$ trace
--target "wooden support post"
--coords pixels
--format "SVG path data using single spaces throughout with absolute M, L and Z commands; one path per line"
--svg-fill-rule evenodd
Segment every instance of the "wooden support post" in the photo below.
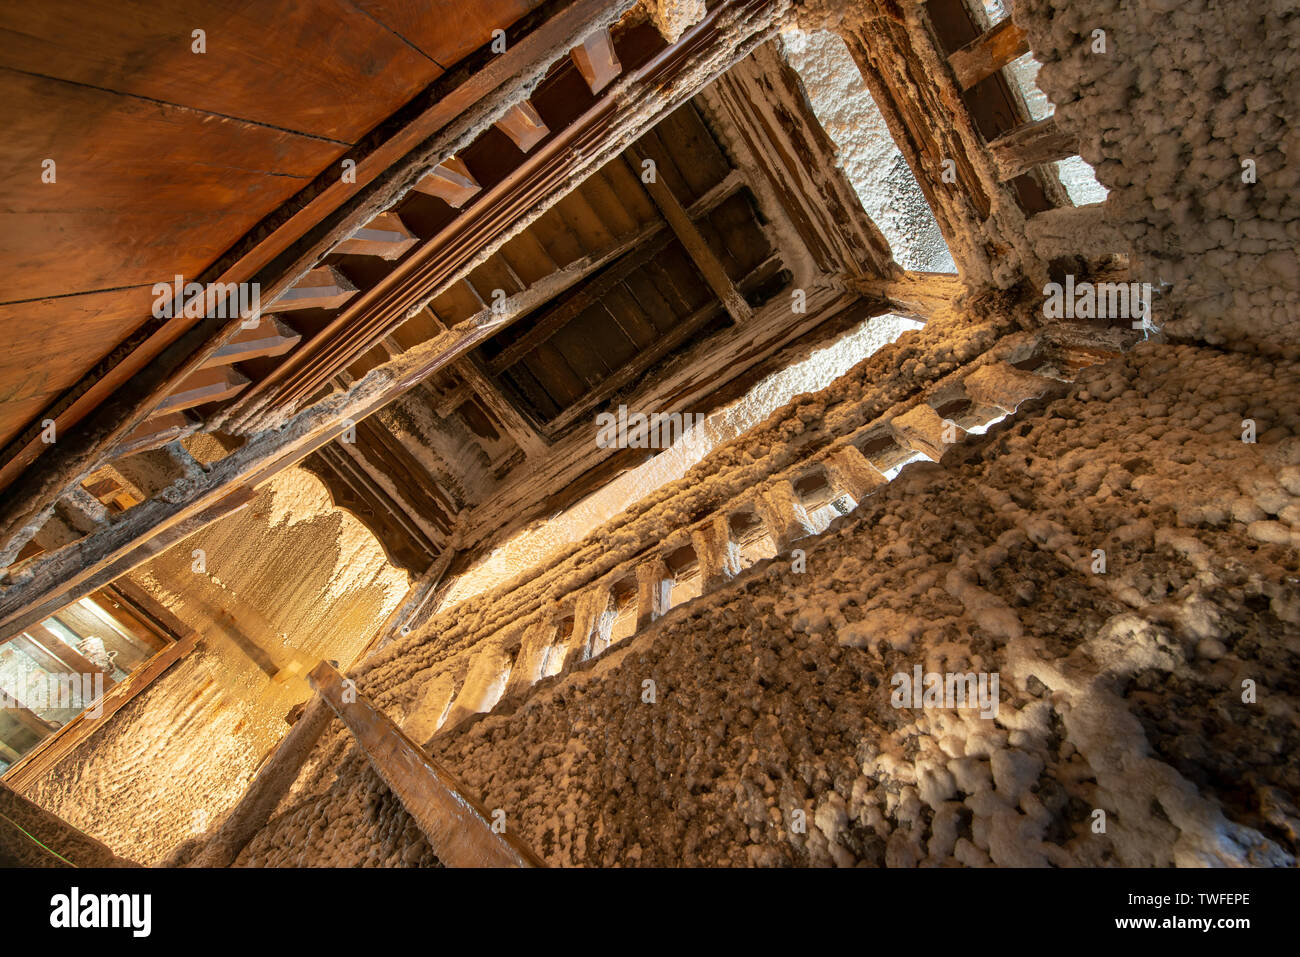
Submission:
M 1078 143 L 1074 135 L 1062 129 L 1057 124 L 1054 115 L 1041 120 L 1023 125 L 996 138 L 988 144 L 1000 181 L 1006 182 L 1022 175 L 1040 164 L 1062 160 L 1078 153 Z
M 522 152 L 527 153 L 551 132 L 531 103 L 525 100 L 511 107 L 495 125 L 508 136 Z
M 412 584 L 403 600 L 389 615 L 358 658 L 359 661 L 369 652 L 383 647 L 392 641 L 409 634 L 413 626 L 429 613 L 433 599 L 457 551 L 451 541 L 447 541 L 442 552 L 429 569 Z
M 493 379 L 481 369 L 473 357 L 467 354 L 452 365 L 453 370 L 479 398 L 488 411 L 511 439 L 524 453 L 526 458 L 532 459 L 544 455 L 549 449 L 549 441 L 541 435 L 527 418 L 507 397 Z M 445 331 L 446 325 L 426 305 L 425 316 L 441 331 Z
M 318 694 L 310 700 L 300 716 L 262 767 L 240 800 L 200 851 L 188 863 L 189 867 L 229 867 L 257 832 L 263 828 L 284 796 L 289 791 L 328 723 L 333 713 Z
M 510 830 L 495 834 L 488 813 L 445 768 L 426 754 L 363 695 L 356 692 L 328 662 L 322 662 L 309 674 L 309 681 L 351 731 L 373 767 L 416 822 L 442 863 L 451 867 L 544 867 L 543 862 Z
M 646 190 L 676 236 L 734 322 L 742 324 L 750 320 L 752 314 L 749 306 L 726 273 L 721 262 L 695 226 L 689 215 L 662 177 L 656 174 L 644 183 Z M 632 146 L 625 151 L 624 157 L 633 173 L 640 179 L 642 172 L 643 155 Z
M 386 261 L 395 260 L 420 241 L 409 229 L 396 213 L 383 212 L 357 230 L 347 239 L 334 248 L 331 252 L 341 254 L 375 256 Z
M 671 593 L 673 583 L 663 559 L 656 555 L 639 563 L 635 570 L 637 585 L 637 630 L 639 631 L 667 613 L 671 606 Z
M 964 91 L 969 89 L 1029 51 L 1029 44 L 1024 32 L 1008 18 L 950 55 L 948 59 L 956 78 L 959 88 Z
M 809 517 L 791 483 L 787 480 L 778 480 L 758 495 L 756 505 L 776 546 L 777 555 L 785 555 L 790 551 L 795 541 L 816 533 L 816 527 Z
M 731 540 L 729 524 L 725 515 L 719 512 L 691 530 L 692 545 L 696 554 L 700 569 L 702 590 L 707 591 L 717 587 L 734 577 L 740 570 L 738 550 Z
M 504 431 L 524 453 L 526 458 L 533 459 L 545 455 L 549 449 L 550 443 L 504 394 L 494 380 L 481 371 L 473 357 L 462 360 L 455 365 L 455 371 L 461 375 Z
M 549 652 L 555 637 L 556 627 L 553 621 L 544 618 L 531 624 L 525 630 L 505 692 L 506 696 L 518 692 L 532 686 L 544 676 Z
M 622 72 L 622 67 L 614 49 L 611 36 L 607 28 L 603 28 L 587 38 L 582 44 L 571 51 L 570 56 L 594 95 L 599 93 Z
M 261 308 L 263 314 L 312 308 L 334 309 L 351 299 L 357 292 L 356 288 L 336 267 L 322 266 L 311 270 L 293 287 L 287 290 L 273 302 Z
M 465 163 L 456 157 L 449 157 L 416 183 L 414 189 L 427 195 L 441 199 L 453 208 L 459 209 L 481 191 L 481 186 L 474 178 Z
M 823 461 L 834 486 L 850 495 L 856 503 L 860 502 L 876 488 L 887 482 L 883 474 L 871 464 L 856 446 L 848 445 L 827 456 Z

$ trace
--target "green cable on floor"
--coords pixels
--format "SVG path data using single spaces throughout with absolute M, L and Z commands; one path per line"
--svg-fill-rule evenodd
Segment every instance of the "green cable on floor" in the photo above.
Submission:
M 72 867 L 77 868 L 75 864 L 45 845 L 39 840 L 28 832 L 20 825 L 4 814 L 0 811 L 0 817 L 9 822 L 35 844 L 65 863 Z

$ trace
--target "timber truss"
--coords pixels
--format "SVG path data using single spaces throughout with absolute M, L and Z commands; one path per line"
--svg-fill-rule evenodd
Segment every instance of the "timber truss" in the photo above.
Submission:
M 959 276 L 903 272 L 834 162 L 834 149 L 772 39 L 791 11 L 785 0 L 722 0 L 671 44 L 625 0 L 572 0 L 545 4 L 518 24 L 506 53 L 472 55 L 466 68 L 448 73 L 352 152 L 355 182 L 326 172 L 198 277 L 201 283 L 259 283 L 265 305 L 255 329 L 238 317 L 201 316 L 106 396 L 100 383 L 83 383 L 52 413 L 63 437 L 47 446 L 31 428 L 8 446 L 0 467 L 7 498 L 0 515 L 0 633 L 24 628 L 251 501 L 253 490 L 284 469 L 302 463 L 375 532 L 393 561 L 416 576 L 399 618 L 425 609 L 441 581 L 527 522 L 574 502 L 649 455 L 646 451 L 597 449 L 583 424 L 617 401 L 665 411 L 708 411 L 871 316 L 894 310 L 925 319 L 969 292 L 1037 283 L 1053 268 L 1031 238 L 1041 217 L 1058 232 L 1080 217 L 1045 164 L 1078 152 L 1049 119 L 1033 124 L 1002 70 L 1028 47 L 1010 20 L 991 26 L 961 0 L 851 2 L 840 29 L 959 266 Z M 204 432 L 221 451 L 197 461 L 180 441 Z M 153 319 L 131 339 L 143 345 L 167 324 Z M 408 423 L 432 411 L 434 425 L 423 434 Z M 791 310 L 796 289 L 807 307 Z

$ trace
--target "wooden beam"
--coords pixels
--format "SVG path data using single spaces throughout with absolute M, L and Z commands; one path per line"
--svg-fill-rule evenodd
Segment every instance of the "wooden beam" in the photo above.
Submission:
M 663 237 L 668 227 L 665 220 L 645 224 L 632 235 L 603 250 L 590 260 L 589 275 L 612 263 L 616 263 L 596 279 L 580 288 L 575 294 L 546 313 L 539 322 L 486 364 L 488 375 L 498 375 L 515 364 L 539 345 L 548 340 L 584 310 L 597 303 L 609 289 L 640 268 L 663 248 L 665 241 L 655 242 Z M 733 169 L 726 177 L 691 206 L 688 214 L 692 219 L 705 215 L 744 186 L 744 177 Z
M 988 146 L 996 167 L 1000 181 L 1005 182 L 1014 179 L 1041 164 L 1065 159 L 1078 153 L 1078 144 L 1074 135 L 1058 127 L 1054 115 L 1041 120 L 1023 125 L 994 139 Z
M 412 187 L 417 191 L 443 200 L 454 209 L 459 209 L 481 191 L 481 186 L 474 178 L 465 163 L 456 157 L 449 157 Z
M 849 283 L 862 294 L 885 300 L 898 311 L 926 322 L 939 311 L 949 308 L 957 298 L 965 292 L 965 286 L 957 275 L 949 273 L 906 271 L 893 278 L 881 280 L 850 279 Z
M 506 433 L 524 453 L 528 459 L 546 454 L 549 449 L 549 441 L 541 435 L 523 413 L 518 410 L 493 379 L 483 372 L 472 357 L 466 357 L 456 363 L 454 369 L 466 382 Z
M 656 175 L 643 185 L 660 212 L 734 322 L 741 324 L 748 322 L 752 315 L 751 309 L 727 275 L 720 261 L 695 226 L 691 218 L 662 177 Z M 640 179 L 644 157 L 633 145 L 625 151 L 624 158 L 635 176 Z
M 505 833 L 494 832 L 491 815 L 449 772 L 427 754 L 380 711 L 329 663 L 322 661 L 308 676 L 310 683 L 347 726 L 376 771 L 418 825 L 442 863 L 451 867 L 544 867 L 544 863 L 515 834 L 508 821 Z
M 179 411 L 207 403 L 232 398 L 245 388 L 250 380 L 232 366 L 218 366 L 201 369 L 187 379 L 177 389 L 162 400 L 157 411 L 162 413 Z
M 614 22 L 634 4 L 632 0 L 555 0 L 526 15 L 511 31 L 519 35 L 501 55 L 483 49 L 418 93 L 406 108 L 356 145 L 346 157 L 356 161 L 356 181 L 344 183 L 333 163 L 274 214 L 265 219 L 193 281 L 200 283 L 257 282 L 268 301 L 376 212 L 390 207 L 421 173 L 444 158 L 482 123 L 481 105 L 531 87 L 562 52 L 581 42 L 597 24 Z M 0 513 L 0 567 L 9 563 L 65 489 L 99 466 L 118 443 L 152 414 L 158 400 L 201 364 L 241 320 L 208 316 L 188 328 L 146 364 L 130 357 L 162 331 L 172 320 L 148 319 L 116 353 L 127 357 L 106 373 L 101 367 L 65 392 L 53 408 L 61 439 L 55 444 L 42 443 L 39 428 L 29 428 L 0 454 L 0 487 L 10 486 Z M 40 470 L 29 468 L 37 456 L 45 459 Z
M 114 458 L 121 457 L 157 448 L 192 434 L 200 428 L 202 423 L 180 411 L 173 411 L 150 417 L 132 432 L 114 451 Z
M 357 660 L 363 660 L 369 650 L 382 648 L 393 641 L 406 636 L 415 625 L 425 618 L 432 609 L 438 591 L 457 552 L 452 542 L 448 542 L 442 553 L 429 569 L 410 586 L 404 598 L 375 633 Z
M 327 376 L 304 396 L 308 406 L 275 419 L 275 427 L 252 436 L 244 446 L 209 466 L 205 475 L 168 497 L 149 500 L 82 540 L 28 560 L 22 582 L 12 581 L 0 594 L 0 630 L 55 602 L 63 604 L 149 559 L 161 549 L 220 517 L 231 488 L 262 482 L 337 437 L 352 422 L 361 421 L 495 333 L 527 307 L 535 308 L 577 279 L 567 270 L 540 283 L 530 304 L 521 292 L 502 315 L 485 311 L 395 357 L 343 392 L 326 391 Z M 720 3 L 675 46 L 659 53 L 629 77 L 646 89 L 660 91 L 650 114 L 633 103 L 634 97 L 596 104 L 583 121 L 560 133 L 560 155 L 548 156 L 524 189 L 517 180 L 492 188 L 500 224 L 483 230 L 467 248 L 480 251 L 521 217 L 553 200 L 560 183 L 602 164 L 615 156 L 616 143 L 646 128 L 771 36 L 775 28 L 776 6 L 765 2 L 745 6 Z M 79 481 L 95 467 L 105 442 L 119 439 L 118 426 L 134 427 L 138 389 L 129 403 L 114 401 L 95 414 L 95 424 L 76 442 L 64 437 L 42 476 L 25 476 L 0 517 L 0 561 L 18 549 L 71 482 Z M 436 243 L 405 260 L 394 273 L 366 295 L 365 309 L 351 308 L 338 318 L 366 327 L 398 324 L 411 308 L 427 301 L 441 283 L 451 280 L 464 262 L 446 264 L 443 245 Z M 566 50 L 591 32 L 594 20 L 589 16 Z M 576 25 L 567 12 L 558 19 L 568 28 Z M 393 187 L 397 194 L 411 182 L 406 178 Z M 199 346 L 189 338 L 185 355 Z M 389 330 L 374 328 L 375 339 Z M 207 359 L 201 349 L 194 362 Z
M 522 152 L 527 153 L 551 132 L 530 102 L 525 100 L 512 106 L 495 124 L 500 129 L 509 137 Z
M 419 242 L 419 238 L 413 234 L 396 213 L 384 212 L 374 218 L 333 249 L 333 253 L 341 254 L 374 256 L 387 261 L 395 260 Z
M 622 66 L 614 49 L 611 36 L 607 28 L 603 28 L 588 37 L 581 45 L 572 50 L 570 56 L 594 95 L 599 93 L 622 72 Z
M 59 670 L 82 675 L 103 673 L 101 669 L 82 655 L 79 650 L 68 643 L 58 634 L 40 622 L 25 628 L 25 635 L 32 644 L 60 663 Z M 107 687 L 116 683 L 110 673 L 105 673 L 104 677 Z
M 203 507 L 195 508 L 191 500 L 168 502 L 158 498 L 139 505 L 117 523 L 92 532 L 84 538 L 30 560 L 33 577 L 23 586 L 11 586 L 0 593 L 0 632 L 22 630 L 81 597 L 107 585 L 207 525 L 247 505 L 255 497 L 250 488 L 240 487 L 230 490 L 225 487 L 201 500 Z M 167 519 L 157 523 L 148 536 L 139 536 L 138 526 L 152 524 L 159 513 Z
M 345 368 L 410 314 L 460 279 L 477 257 L 548 208 L 583 175 L 614 159 L 620 144 L 642 133 L 706 82 L 754 48 L 773 30 L 774 6 L 765 0 L 744 4 L 720 3 L 675 46 L 664 50 L 629 75 L 630 88 L 617 97 L 607 95 L 527 157 L 522 163 L 475 202 L 472 215 L 460 217 L 406 257 L 396 270 L 346 308 L 311 341 L 245 393 L 233 414 L 240 429 L 254 428 L 285 410 L 314 400 L 340 368 Z M 655 109 L 647 113 L 635 91 L 651 94 Z
M 256 327 L 243 330 L 214 352 L 205 364 L 205 368 L 209 367 L 236 363 L 259 357 L 272 357 L 286 353 L 301 340 L 302 335 L 274 316 L 266 315 L 261 317 Z
M 954 72 L 959 88 L 965 92 L 1030 50 L 1026 34 L 1008 17 L 988 31 L 950 55 L 948 61 Z
M 318 694 L 308 702 L 302 713 L 262 767 L 237 804 L 229 813 L 214 834 L 186 865 L 193 867 L 230 867 L 247 844 L 266 824 L 283 797 L 290 789 L 333 714 Z
M 0 713 L 14 719 L 25 728 L 40 737 L 45 738 L 57 730 L 59 726 L 56 722 L 46 721 L 29 708 L 21 699 L 0 688 Z
M 313 269 L 296 284 L 271 303 L 261 309 L 263 314 L 312 308 L 333 309 L 348 301 L 358 290 L 341 272 L 331 266 L 322 266 Z

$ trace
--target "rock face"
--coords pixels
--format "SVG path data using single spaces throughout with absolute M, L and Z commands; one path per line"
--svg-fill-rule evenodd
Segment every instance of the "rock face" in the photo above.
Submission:
M 1122 227 L 1147 271 L 1172 286 L 1168 333 L 1234 347 L 1293 352 L 1300 344 L 1300 267 L 1294 250 L 1300 235 L 1300 135 L 1293 124 L 1300 107 L 1300 89 L 1294 80 L 1300 60 L 1300 8 L 1288 0 L 1263 0 L 1246 8 L 1209 2 L 1092 0 L 1064 4 L 1048 0 L 1015 0 L 1012 19 L 1027 32 L 1035 55 L 1043 63 L 1037 82 L 1056 105 L 1056 121 L 1077 136 L 1083 156 L 1109 191 L 1107 215 Z
M 552 865 L 1108 865 L 1291 864 L 1298 847 L 1300 771 L 1284 758 L 1296 749 L 1300 544 L 1300 414 L 1290 400 L 1300 387 L 1297 364 L 1200 348 L 1143 345 L 1120 360 L 1083 371 L 1069 397 L 1025 402 L 1016 416 L 953 451 L 943 465 L 915 463 L 816 538 L 805 539 L 806 573 L 782 557 L 759 563 L 726 587 L 684 605 L 607 653 L 433 739 L 431 750 Z M 341 733 L 325 737 L 292 795 L 239 859 L 241 865 L 435 865 L 437 860 L 409 818 Z M 892 676 L 925 672 L 998 675 L 996 718 L 964 707 L 893 707 Z M 394 671 L 379 669 L 362 689 L 395 712 Z M 1256 420 L 1256 442 L 1241 440 L 1246 418 Z

